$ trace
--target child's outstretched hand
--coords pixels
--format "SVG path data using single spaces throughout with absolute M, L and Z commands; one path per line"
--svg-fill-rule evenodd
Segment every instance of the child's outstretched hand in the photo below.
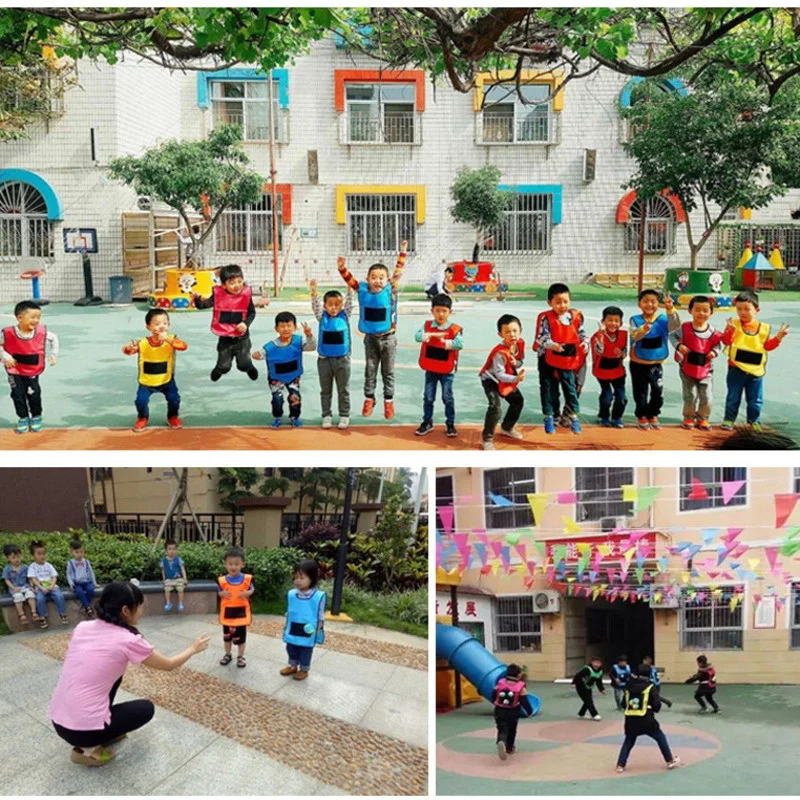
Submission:
M 311 278 L 309 286 L 310 284 L 311 293 L 312 297 L 317 295 L 317 290 L 318 284 L 316 279 L 312 279 Z
M 228 599 L 232 596 L 230 591 L 226 590 L 221 590 L 219 593 L 220 597 L 225 598 L 223 599 Z
M 191 648 L 196 655 L 204 651 L 208 648 L 210 641 L 210 637 L 206 634 L 202 634 L 192 643 Z
M 238 333 L 243 333 L 247 332 L 247 326 L 245 322 L 241 322 L 235 326 Z
M 343 256 L 339 256 L 338 258 L 337 256 L 337 268 L 340 272 L 341 271 L 345 268 L 345 259 Z
M 781 340 L 789 333 L 790 325 L 786 323 L 782 323 L 778 332 L 776 335 L 779 340 Z
M 664 299 L 664 305 L 665 309 L 669 314 L 673 313 L 674 309 L 674 304 L 671 294 L 665 294 Z
M 51 355 L 49 359 L 49 362 L 50 366 L 55 366 L 57 362 L 57 360 L 56 356 L 52 355 Z
M 555 342 L 552 349 L 555 352 L 559 353 L 563 351 L 563 346 L 559 343 Z
M 264 308 L 269 306 L 271 301 L 267 294 L 262 294 L 262 295 L 253 299 L 254 307 Z M 239 324 L 244 324 L 243 322 Z
M 259 361 L 263 359 L 264 358 L 263 354 L 261 350 L 259 350 L 252 353 L 252 358 L 257 361 Z
M 306 321 L 302 323 L 305 335 L 308 339 L 312 337 L 312 330 Z
M 734 321 L 732 317 L 728 317 L 727 321 L 726 326 L 725 332 L 732 332 L 735 330 L 735 326 Z
M 710 350 L 708 354 L 709 359 L 711 359 L 715 358 L 719 355 L 718 351 L 714 350 Z
M 404 239 L 401 243 L 401 250 L 402 254 L 407 252 L 407 248 L 408 242 Z

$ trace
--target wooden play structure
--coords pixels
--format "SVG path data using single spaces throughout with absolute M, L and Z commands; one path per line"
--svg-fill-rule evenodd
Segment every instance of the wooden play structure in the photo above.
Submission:
M 447 264 L 453 271 L 452 277 L 446 284 L 447 291 L 451 293 L 456 292 L 460 293 L 465 292 L 495 295 L 498 300 L 502 300 L 508 292 L 508 285 L 502 281 L 499 273 L 495 268 L 495 264 L 491 262 L 476 262 L 458 261 Z
M 203 297 L 209 297 L 217 280 L 217 270 L 210 269 L 204 270 L 197 270 L 189 268 L 169 268 L 165 270 L 166 279 L 164 289 L 148 293 L 148 305 L 152 308 L 161 308 L 172 311 L 185 311 L 196 310 L 191 296 L 195 293 Z
M 606 288 L 622 287 L 627 288 L 636 288 L 638 285 L 638 275 L 635 273 L 598 273 L 593 276 L 593 283 Z M 643 288 L 662 289 L 664 284 L 664 274 L 646 274 L 643 275 Z

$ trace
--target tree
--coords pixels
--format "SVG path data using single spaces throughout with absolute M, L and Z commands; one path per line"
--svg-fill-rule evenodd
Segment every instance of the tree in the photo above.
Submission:
M 284 498 L 290 487 L 290 483 L 289 479 L 280 475 L 274 475 L 265 479 L 259 488 L 260 493 L 264 496 L 271 496 L 277 493 Z
M 637 103 L 623 112 L 635 133 L 623 148 L 636 161 L 636 170 L 625 187 L 635 189 L 642 202 L 667 189 L 680 200 L 687 214 L 685 226 L 691 257 L 691 269 L 697 269 L 699 253 L 729 209 L 737 207 L 761 208 L 786 191 L 786 185 L 775 181 L 770 175 L 772 164 L 785 164 L 788 144 L 797 137 L 798 124 L 785 104 L 768 105 L 768 93 L 749 82 L 726 83 L 710 83 L 682 97 L 655 92 L 648 102 Z M 699 233 L 693 229 L 689 214 L 697 208 L 702 208 L 704 229 Z
M 248 169 L 249 159 L 241 145 L 241 132 L 239 126 L 223 126 L 213 129 L 205 140 L 192 142 L 170 141 L 150 149 L 143 156 L 129 156 L 113 159 L 109 165 L 109 175 L 134 187 L 137 192 L 157 198 L 178 212 L 192 240 L 189 253 L 198 253 L 200 247 L 211 234 L 224 211 L 230 208 L 239 208 L 255 203 L 261 198 L 266 178 Z M 202 206 L 204 196 L 213 211 L 209 223 L 196 232 L 189 215 Z
M 489 164 L 476 170 L 464 166 L 459 170 L 450 189 L 453 204 L 450 209 L 451 215 L 455 221 L 472 225 L 476 238 L 471 261 L 478 262 L 480 251 L 491 231 L 504 222 L 506 212 L 510 206 L 512 197 L 510 192 L 499 190 L 498 185 L 502 174 L 496 166 Z
M 406 556 L 414 540 L 413 521 L 413 513 L 402 510 L 402 499 L 399 495 L 388 500 L 381 512 L 379 519 L 374 529 L 371 543 L 374 547 L 377 563 L 383 567 L 385 576 L 386 588 L 391 591 L 396 588 L 395 583 L 396 578 L 404 569 Z
M 229 468 L 219 467 L 218 472 L 218 478 L 217 489 L 220 495 L 220 505 L 230 511 L 236 511 L 238 498 L 248 496 L 254 496 L 251 490 L 263 473 L 255 468 Z

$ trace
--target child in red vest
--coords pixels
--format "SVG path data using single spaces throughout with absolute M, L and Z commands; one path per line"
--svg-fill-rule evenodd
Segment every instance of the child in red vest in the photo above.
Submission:
M 12 399 L 18 419 L 16 434 L 42 431 L 42 404 L 39 377 L 45 369 L 46 343 L 50 344 L 50 366 L 56 365 L 58 354 L 58 337 L 41 324 L 41 306 L 33 301 L 22 301 L 13 308 L 18 325 L 3 328 L 0 332 L 0 359 L 7 370 Z
M 705 655 L 699 655 L 696 660 L 698 669 L 696 673 L 685 681 L 686 684 L 697 682 L 698 686 L 694 696 L 700 707 L 701 713 L 705 713 L 707 710 L 705 703 L 706 699 L 711 707 L 714 713 L 719 713 L 720 709 L 713 696 L 716 692 L 715 669 L 709 662 Z
M 523 708 L 529 716 L 532 712 L 524 681 L 520 679 L 521 669 L 517 664 L 510 664 L 507 669 L 505 677 L 500 679 L 493 690 L 492 699 L 494 706 L 494 716 L 497 729 L 497 748 L 499 759 L 506 761 L 508 754 L 515 753 L 515 740 L 519 718 Z
M 581 434 L 581 426 L 578 417 L 580 410 L 575 374 L 581 363 L 580 351 L 587 354 L 589 347 L 589 340 L 584 330 L 582 313 L 570 308 L 570 292 L 567 284 L 555 283 L 548 288 L 548 303 L 550 310 L 540 314 L 537 320 L 535 348 L 545 352 L 539 363 L 540 377 L 540 392 L 545 432 L 549 434 L 555 433 L 554 415 L 557 405 L 559 386 L 563 392 L 565 412 L 569 414 L 571 430 L 576 434 Z
M 515 427 L 524 406 L 524 399 L 519 389 L 519 384 L 525 379 L 525 370 L 523 366 L 525 341 L 521 338 L 522 326 L 520 320 L 513 315 L 505 314 L 498 319 L 497 330 L 502 342 L 493 349 L 479 374 L 483 388 L 489 402 L 482 434 L 482 450 L 494 450 L 493 442 L 495 430 L 500 419 L 503 399 L 508 403 L 509 407 L 501 424 L 501 430 L 504 435 L 512 439 L 519 440 L 523 438 L 522 433 Z
M 625 389 L 626 375 L 624 360 L 627 354 L 628 334 L 622 327 L 623 321 L 623 311 L 614 305 L 603 309 L 600 329 L 593 334 L 590 344 L 593 356 L 592 373 L 599 382 L 601 389 L 599 399 L 599 422 L 603 427 L 624 428 L 622 418 L 627 402 Z
M 676 350 L 675 359 L 680 365 L 680 376 L 682 384 L 683 404 L 683 419 L 681 427 L 685 429 L 697 428 L 706 431 L 711 429 L 709 422 L 711 407 L 713 360 L 718 356 L 723 334 L 712 327 L 709 322 L 714 308 L 714 300 L 704 295 L 696 295 L 690 300 L 689 309 L 691 320 L 683 323 L 678 329 L 671 332 L 669 337 Z
M 423 411 L 423 421 L 415 433 L 421 436 L 433 430 L 433 414 L 437 385 L 441 382 L 442 398 L 445 408 L 446 436 L 453 437 L 457 435 L 455 424 L 455 408 L 453 392 L 453 382 L 458 362 L 458 353 L 463 347 L 461 327 L 449 321 L 452 305 L 452 299 L 444 294 L 440 294 L 432 299 L 432 314 L 434 319 L 426 321 L 414 339 L 422 344 L 418 365 L 425 371 L 425 381 Z

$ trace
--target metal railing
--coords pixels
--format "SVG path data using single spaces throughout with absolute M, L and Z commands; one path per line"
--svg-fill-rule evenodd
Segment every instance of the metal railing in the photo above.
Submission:
M 347 113 L 342 115 L 340 123 L 340 139 L 343 144 L 372 144 L 387 145 L 398 144 L 421 145 L 422 116 L 417 112 L 387 112 L 378 117 L 369 117 Z
M 200 536 L 191 514 L 183 514 L 180 537 L 178 539 L 174 518 L 169 521 L 165 530 L 164 537 L 171 538 L 184 542 L 210 541 L 239 546 L 243 544 L 244 522 L 244 515 L 239 513 L 197 513 L 196 516 L 206 536 Z M 156 513 L 117 513 L 115 514 L 91 514 L 90 519 L 91 525 L 101 531 L 113 535 L 137 533 L 146 535 L 149 539 L 155 539 L 164 517 Z
M 524 119 L 516 119 L 510 114 L 484 110 L 479 116 L 478 122 L 477 139 L 477 144 L 552 144 L 557 143 L 557 132 L 552 113 L 548 110 L 546 114 L 536 114 Z
M 269 141 L 269 127 L 268 118 L 265 113 L 262 118 L 246 117 L 239 103 L 239 108 L 230 108 L 234 101 L 226 101 L 214 102 L 212 113 L 212 126 L 217 127 L 224 124 L 241 126 L 242 130 L 243 141 Z M 287 109 L 279 109 L 274 116 L 275 138 L 276 143 L 289 143 L 289 118 Z

